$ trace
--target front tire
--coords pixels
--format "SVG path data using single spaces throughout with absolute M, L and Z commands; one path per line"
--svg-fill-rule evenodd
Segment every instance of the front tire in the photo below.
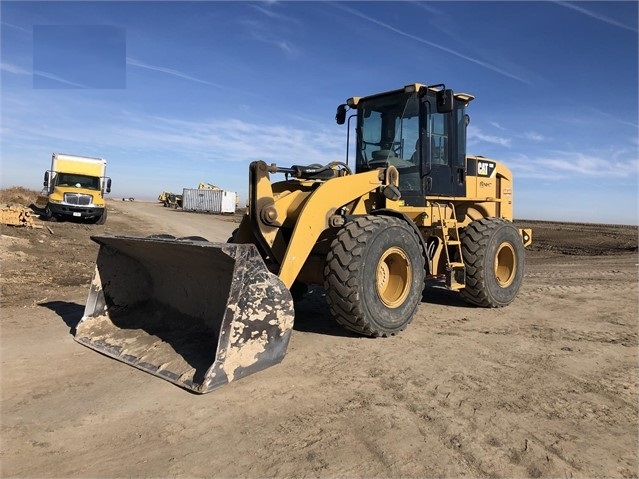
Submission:
M 498 218 L 483 218 L 468 225 L 460 234 L 463 258 L 466 268 L 465 287 L 460 291 L 463 298 L 469 303 L 484 307 L 502 307 L 511 303 L 517 295 L 523 281 L 525 256 L 523 243 L 518 230 L 511 222 Z
M 331 311 L 337 322 L 349 330 L 368 336 L 387 336 L 399 333 L 410 323 L 421 300 L 425 274 L 423 254 L 420 242 L 412 228 L 400 219 L 386 216 L 363 216 L 347 223 L 341 229 L 332 243 L 324 272 L 326 296 Z
M 53 213 L 48 204 L 45 209 L 45 212 L 43 217 L 44 221 L 51 222 L 57 222 L 58 220 L 57 216 Z
M 103 225 L 106 223 L 107 217 L 107 211 L 106 207 L 105 207 L 102 214 L 96 219 L 95 224 L 99 225 Z

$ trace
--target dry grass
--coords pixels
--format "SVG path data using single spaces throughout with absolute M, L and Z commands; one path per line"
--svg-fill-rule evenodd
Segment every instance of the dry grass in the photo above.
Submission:
M 14 186 L 12 187 L 0 190 L 0 204 L 10 204 L 8 205 L 16 204 L 26 206 L 32 203 L 34 203 L 39 195 L 39 191 L 32 190 L 19 186 Z

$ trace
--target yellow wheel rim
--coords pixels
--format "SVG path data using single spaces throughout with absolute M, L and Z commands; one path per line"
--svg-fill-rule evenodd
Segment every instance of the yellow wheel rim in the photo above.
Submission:
M 502 243 L 499 247 L 495 255 L 494 268 L 495 279 L 500 287 L 505 288 L 511 285 L 515 277 L 517 268 L 515 251 L 513 247 L 510 243 Z
M 395 308 L 403 304 L 410 290 L 410 284 L 412 276 L 412 267 L 405 252 L 398 248 L 394 247 L 385 251 L 378 263 L 376 274 L 376 283 L 377 293 L 379 298 L 383 304 L 390 308 Z

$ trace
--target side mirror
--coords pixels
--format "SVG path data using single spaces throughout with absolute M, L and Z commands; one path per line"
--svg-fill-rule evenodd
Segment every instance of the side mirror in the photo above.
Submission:
M 337 125 L 341 125 L 345 123 L 347 109 L 345 104 L 342 104 L 338 106 L 335 118 Z
M 449 89 L 440 90 L 436 93 L 437 113 L 449 113 L 453 111 L 454 99 L 454 95 L 453 90 Z
M 49 173 L 47 170 L 44 175 L 44 179 L 43 184 L 44 187 L 47 187 L 49 182 Z
M 107 179 L 106 192 L 109 193 L 111 192 L 111 179 L 109 178 Z

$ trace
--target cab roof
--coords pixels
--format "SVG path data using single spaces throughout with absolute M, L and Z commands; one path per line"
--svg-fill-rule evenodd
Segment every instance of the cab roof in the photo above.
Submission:
M 410 93 L 418 91 L 422 89 L 428 89 L 433 92 L 439 91 L 435 88 L 431 87 L 430 88 L 426 85 L 418 83 L 412 83 L 404 86 L 404 88 L 400 89 L 377 93 L 363 97 L 352 97 L 347 100 L 347 105 L 353 108 L 357 108 L 357 104 L 362 100 L 368 100 L 380 96 L 384 96 L 389 94 L 404 93 Z M 454 98 L 467 104 L 475 98 L 472 94 L 461 93 L 454 93 Z

